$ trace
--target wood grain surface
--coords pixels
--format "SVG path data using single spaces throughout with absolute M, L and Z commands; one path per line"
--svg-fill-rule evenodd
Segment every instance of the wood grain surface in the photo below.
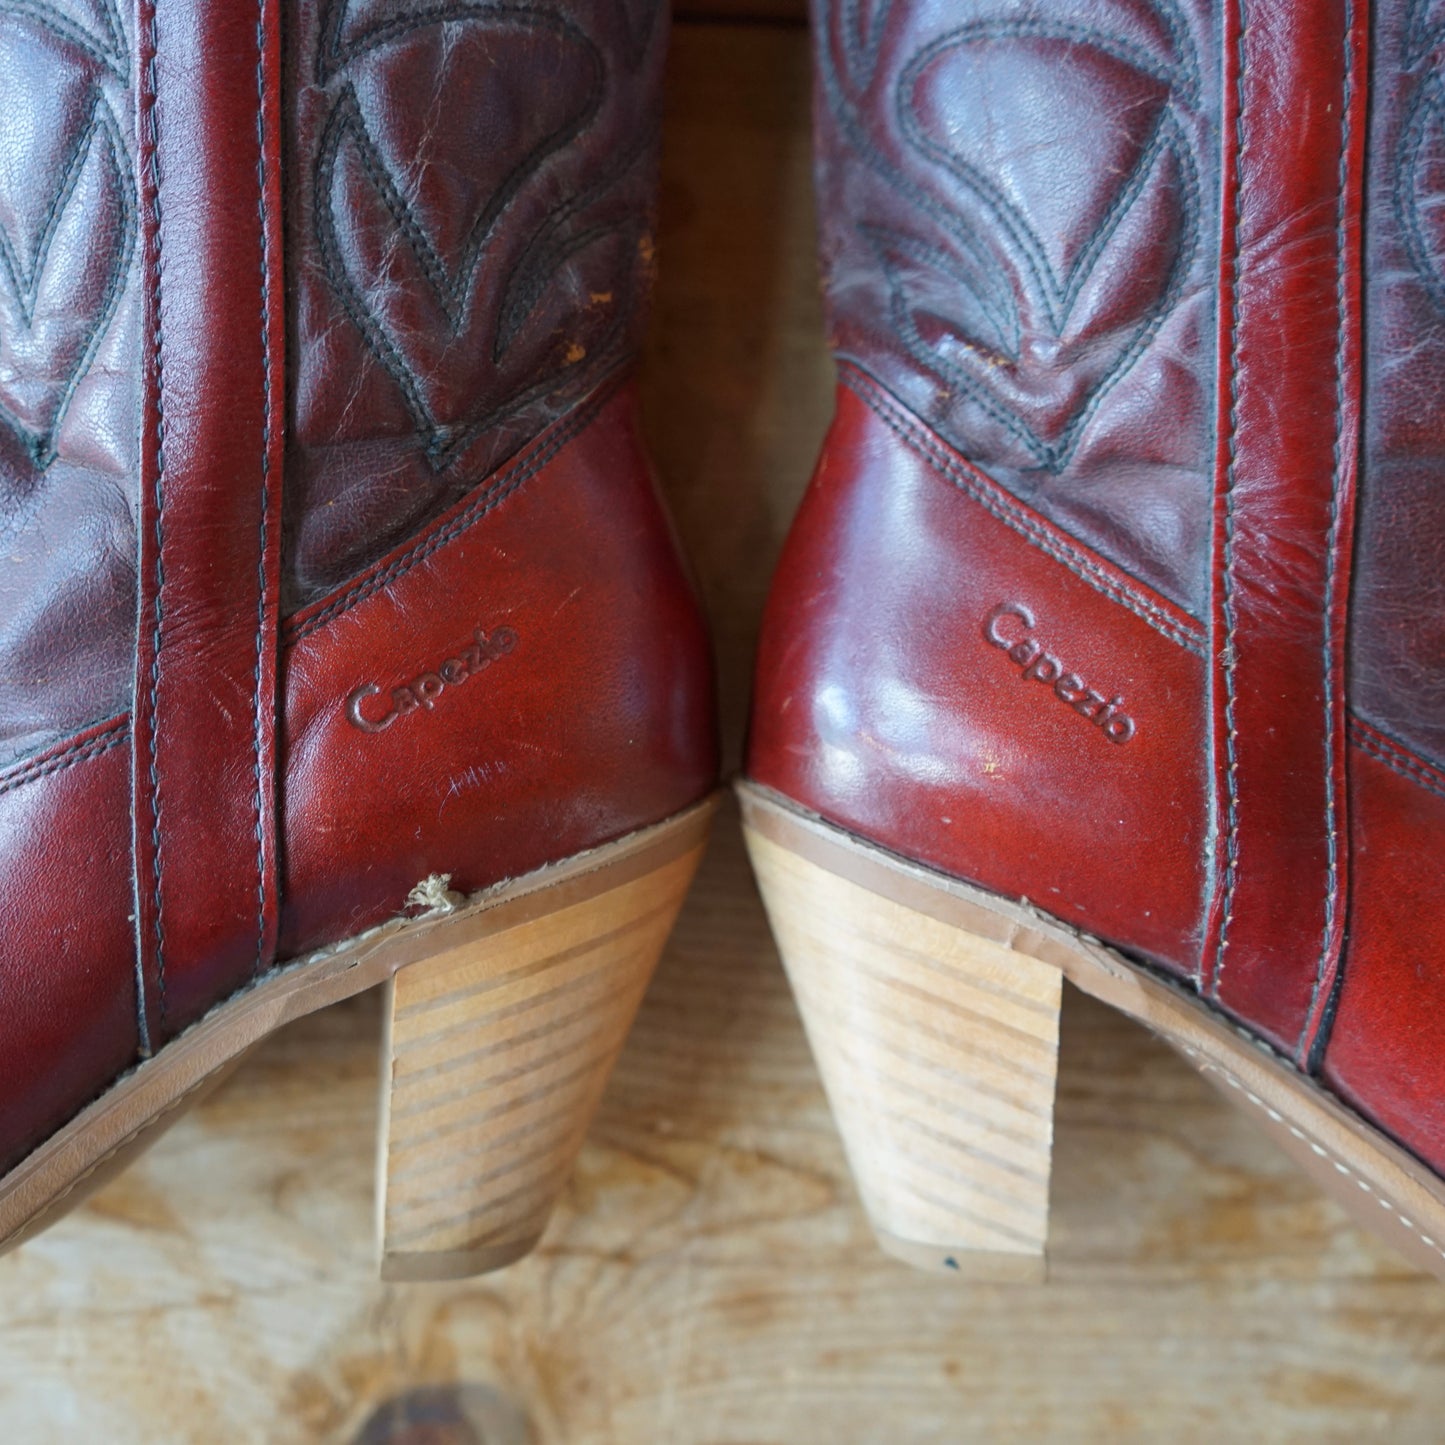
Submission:
M 286 1028 L 133 1168 L 72 1217 L 0 1264 L 0 1445 L 232 1445 L 856 1445 L 983 1441 L 1438 1441 L 1445 1437 L 1445 1291 L 1354 1228 L 1239 1114 L 1135 1025 L 1065 990 L 1049 1285 L 967 1284 L 912 1272 L 879 1253 L 856 1199 L 728 810 L 621 1061 L 574 1179 L 537 1255 L 501 1275 L 463 1285 L 380 1285 L 373 1272 L 372 1187 L 380 1000 L 374 993 Z M 647 374 L 648 414 L 661 468 L 716 623 L 731 758 L 737 757 L 753 638 L 768 572 L 827 417 L 831 376 L 821 340 L 808 191 L 806 39 L 795 27 L 679 25 L 669 101 L 661 290 Z

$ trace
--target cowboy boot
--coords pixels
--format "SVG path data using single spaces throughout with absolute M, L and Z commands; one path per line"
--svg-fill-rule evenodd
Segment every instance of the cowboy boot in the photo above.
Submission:
M 1445 1274 L 1445 573 L 1445 11 L 1403 0 L 949 0 L 838 0 L 817 11 L 817 168 L 823 263 L 840 378 L 836 417 L 774 582 L 761 642 L 744 808 L 756 870 L 868 1211 L 885 1244 L 922 1264 L 1037 1267 L 1045 1246 L 1059 987 L 1063 977 L 1157 1030 L 1365 1220 L 1421 1266 Z
M 658 88 L 667 21 L 652 0 L 555 0 L 535 8 L 411 0 L 23 0 L 0 8 L 0 522 L 5 558 L 0 591 L 0 1103 L 0 1239 L 13 1244 L 72 1203 L 239 1053 L 287 1020 L 380 982 L 388 985 L 380 1171 L 385 1273 L 394 1277 L 455 1275 L 503 1265 L 534 1242 L 560 1189 L 698 858 L 715 770 L 709 654 L 697 606 L 648 470 L 627 375 L 649 292 Z

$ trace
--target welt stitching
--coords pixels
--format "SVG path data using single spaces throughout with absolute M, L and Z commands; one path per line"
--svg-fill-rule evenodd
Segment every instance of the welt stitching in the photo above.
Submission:
M 903 442 L 945 474 L 952 483 L 991 514 L 1111 600 L 1125 607 L 1169 640 L 1191 652 L 1202 655 L 1203 644 L 1147 598 L 1115 580 L 1091 560 L 1050 535 L 1025 514 L 998 497 L 994 497 L 927 436 L 896 414 L 892 406 L 870 385 L 845 375 L 844 384 L 849 386 Z
M 129 739 L 129 731 L 125 719 L 121 718 L 110 725 L 102 732 L 80 740 L 74 740 L 44 758 L 31 760 L 0 780 L 0 795 L 17 790 L 27 783 L 65 769 L 111 748 Z
M 266 0 L 258 0 L 257 43 L 257 67 L 258 217 L 260 233 L 260 323 L 262 374 L 262 415 L 259 540 L 257 570 L 258 587 L 255 672 L 253 686 L 255 717 L 254 733 L 255 827 L 257 894 L 257 933 L 255 970 L 258 974 L 265 966 L 264 950 L 266 934 L 267 888 L 265 861 L 265 781 L 263 777 L 263 730 L 273 702 L 263 696 L 265 629 L 269 603 L 268 536 L 271 483 L 271 410 L 274 382 L 270 330 L 270 233 L 267 200 L 268 195 L 265 67 L 266 53 Z
M 156 952 L 156 968 L 160 1018 L 164 1024 L 167 1009 L 164 964 L 164 930 L 161 909 L 161 893 L 163 869 L 162 804 L 158 766 L 156 721 L 164 615 L 164 477 L 166 426 L 164 408 L 163 237 L 159 147 L 156 4 L 152 3 L 149 10 L 149 89 L 147 117 L 149 126 L 151 182 L 153 192 L 155 320 L 156 467 L 153 488 L 155 564 L 151 662 L 146 727 L 151 798 L 153 869 L 152 903 Z M 142 1032 L 145 1039 L 144 992 L 142 987 Z
M 445 527 L 414 545 L 385 568 L 365 578 L 303 623 L 291 627 L 287 641 L 298 642 L 328 623 L 335 617 L 403 575 L 417 564 L 470 528 L 545 467 L 560 450 L 595 420 L 604 399 L 600 395 L 580 407 L 536 450 L 505 469 L 467 508 Z
M 1236 44 L 1235 86 L 1236 116 L 1235 158 L 1230 183 L 1233 193 L 1233 221 L 1230 258 L 1231 274 L 1230 290 L 1228 452 L 1225 483 L 1225 517 L 1221 579 L 1221 610 L 1225 626 L 1225 644 L 1221 660 L 1224 682 L 1226 828 L 1220 926 L 1211 979 L 1211 988 L 1216 998 L 1224 973 L 1238 868 L 1239 809 L 1235 679 L 1237 618 L 1232 595 L 1235 535 L 1234 491 L 1238 449 L 1238 414 L 1239 392 L 1238 335 L 1240 318 L 1239 275 L 1242 240 L 1242 181 L 1247 139 L 1245 128 L 1246 0 L 1237 0 L 1240 24 Z
M 1350 726 L 1351 740 L 1364 751 L 1402 776 L 1437 796 L 1445 799 L 1445 777 L 1381 733 L 1358 720 L 1352 719 Z
M 1353 0 L 1344 0 L 1344 64 L 1336 230 L 1337 272 L 1336 424 L 1333 444 L 1329 521 L 1326 544 L 1322 629 L 1325 806 L 1327 860 L 1324 906 L 1324 921 L 1314 983 L 1295 1051 L 1303 1051 L 1328 963 L 1338 903 L 1339 873 L 1338 803 L 1335 784 L 1335 718 L 1334 597 L 1341 524 L 1340 486 L 1345 424 L 1346 306 L 1346 202 L 1353 94 Z

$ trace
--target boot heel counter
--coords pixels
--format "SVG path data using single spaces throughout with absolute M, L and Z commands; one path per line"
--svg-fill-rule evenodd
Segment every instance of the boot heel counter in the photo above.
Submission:
M 751 778 L 886 847 L 1004 894 L 1027 897 L 1062 918 L 1188 973 L 1197 965 L 1204 904 L 1209 795 L 1203 630 L 1199 623 L 1014 501 L 867 379 L 846 373 L 833 428 L 779 568 L 764 624 L 748 768 Z
M 445 871 L 458 889 L 476 890 L 660 820 L 702 797 L 715 783 L 717 766 L 711 653 L 703 620 L 638 435 L 635 396 L 626 387 L 580 408 L 413 541 L 291 622 L 285 674 L 286 838 L 282 957 L 354 932 L 396 912 L 417 880 Z

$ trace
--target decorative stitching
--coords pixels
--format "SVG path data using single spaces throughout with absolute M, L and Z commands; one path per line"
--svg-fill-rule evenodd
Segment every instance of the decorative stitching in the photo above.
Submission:
M 164 477 L 166 426 L 164 407 L 163 240 L 159 138 L 157 112 L 157 5 L 151 2 L 148 15 L 149 53 L 146 119 L 149 129 L 151 182 L 154 235 L 156 467 L 153 489 L 155 562 L 153 592 L 152 652 L 146 726 L 152 818 L 153 878 L 152 900 L 160 1022 L 164 1027 L 167 1011 L 164 956 L 165 938 L 161 911 L 163 858 L 162 805 L 158 767 L 156 719 L 164 618 Z M 149 1033 L 143 976 L 140 980 L 140 1024 L 143 1049 L 149 1050 Z M 144 949 L 138 956 L 138 968 L 143 969 Z
M 1277 1124 L 1287 1129 L 1291 1135 L 1307 1145 L 1314 1154 L 1329 1161 L 1338 1172 L 1348 1178 L 1390 1213 L 1432 1250 L 1445 1257 L 1445 1249 L 1422 1230 L 1420 1226 L 1396 1208 L 1353 1168 L 1298 1128 L 1253 1091 L 1225 1066 L 1214 1061 L 1195 1048 L 1176 1039 L 1174 1045 L 1188 1055 L 1200 1072 L 1211 1072 L 1218 1075 L 1231 1087 L 1242 1093 Z
M 1017 439 L 1045 471 L 1061 472 L 1108 392 L 1143 353 L 1178 300 L 1198 249 L 1200 205 L 1198 172 L 1186 130 L 1174 113 L 1174 98 L 1194 99 L 1199 81 L 1197 57 L 1176 11 L 1162 8 L 1160 14 L 1176 53 L 1176 65 L 1163 65 L 1144 50 L 1115 35 L 1086 27 L 1030 21 L 982 21 L 956 29 L 930 44 L 906 65 L 895 92 L 894 105 L 898 123 L 908 141 L 970 186 L 1001 223 L 1030 273 L 1050 323 L 1060 328 L 1097 257 L 1148 180 L 1164 151 L 1174 153 L 1183 173 L 1184 210 L 1180 246 L 1165 289 L 1111 367 L 1084 396 L 1055 443 L 1046 442 L 978 378 L 968 374 L 923 346 L 896 291 L 891 297 L 890 314 L 912 359 L 962 391 Z M 1127 184 L 1116 196 L 1087 250 L 1077 259 L 1068 284 L 1062 291 L 1034 236 L 1032 248 L 1013 222 L 1034 235 L 994 186 L 931 142 L 904 103 L 906 88 L 930 60 L 947 47 L 998 36 L 1044 37 L 1094 45 L 1171 88 L 1160 120 Z M 967 245 L 968 229 L 945 204 L 907 176 L 874 145 L 841 83 L 829 43 L 819 47 L 819 80 L 833 117 L 854 151 L 895 190 L 959 242 Z M 843 43 L 850 74 L 857 57 L 856 16 L 845 6 Z
M 73 766 L 129 740 L 130 732 L 128 721 L 124 716 L 107 723 L 103 731 L 73 739 L 56 750 L 27 760 L 5 775 L 0 777 L 0 795 L 15 791 L 26 784 Z
M 1358 717 L 1351 716 L 1348 723 L 1348 733 L 1351 741 L 1367 754 L 1389 767 L 1398 774 L 1437 796 L 1445 800 L 1445 774 L 1395 740 Z
M 1022 331 L 1016 302 L 999 266 L 983 248 L 959 238 L 982 274 L 982 285 L 976 284 L 953 256 L 912 236 L 867 222 L 859 222 L 856 230 L 868 241 L 890 283 L 891 307 L 900 330 L 906 325 L 919 346 L 927 346 L 912 319 L 915 309 L 907 306 L 907 287 L 895 258 L 901 256 L 917 266 L 932 269 L 975 297 L 983 314 L 996 330 L 997 348 L 984 347 L 979 350 L 1015 365 L 1020 359 Z
M 512 168 L 473 223 L 455 272 L 449 273 L 384 162 L 366 126 L 354 87 L 347 85 L 334 104 L 323 131 L 314 177 L 313 211 L 324 273 L 369 350 L 397 383 L 432 467 L 443 469 L 462 455 L 480 434 L 558 387 L 566 369 L 520 385 L 484 416 L 452 425 L 438 420 L 426 400 L 419 375 L 353 279 L 345 263 L 333 209 L 341 147 L 349 141 L 365 173 L 407 243 L 454 334 L 464 328 L 486 247 L 517 195 L 542 167 L 592 126 L 603 104 L 606 66 L 599 48 L 578 28 L 561 15 L 514 5 L 436 5 L 373 27 L 347 47 L 339 40 L 345 6 L 332 4 L 326 19 L 318 74 L 326 77 L 367 51 L 425 26 L 466 21 L 488 21 L 527 30 L 545 29 L 567 39 L 590 63 L 591 75 L 583 102 L 554 130 L 540 139 Z M 598 227 L 538 254 L 537 245 L 610 189 L 605 181 L 553 212 L 534 233 L 501 290 L 502 296 L 521 298 L 517 277 L 535 279 L 542 261 L 564 263 L 602 235 Z M 592 364 L 599 369 L 608 365 L 628 332 L 635 291 L 630 270 L 624 290 L 628 300 L 592 347 Z M 656 137 L 649 131 L 614 177 L 620 180 Z M 508 348 L 514 333 L 500 328 L 493 342 L 494 360 Z M 534 307 L 542 289 L 539 281 L 526 309 Z M 526 316 L 508 315 L 514 327 Z
M 114 314 L 127 279 L 137 229 L 128 152 L 118 124 L 104 97 L 96 92 L 90 118 L 76 138 L 62 168 L 61 180 L 41 222 L 40 237 L 27 275 L 12 241 L 0 226 L 0 270 L 7 277 L 25 328 L 30 328 L 54 238 L 92 152 L 95 137 L 101 133 L 106 138 L 120 212 L 119 245 L 112 248 L 110 272 L 97 311 L 81 339 L 80 350 L 65 379 L 46 430 L 38 434 L 0 401 L 0 417 L 19 435 L 36 465 L 44 471 L 56 457 L 55 443 L 78 386 L 87 373 Z
M 1340 486 L 1345 424 L 1346 310 L 1346 202 L 1353 94 L 1353 0 L 1344 0 L 1344 55 L 1336 233 L 1337 275 L 1336 425 L 1332 453 L 1332 473 L 1325 561 L 1322 642 L 1323 666 L 1324 764 L 1327 860 L 1323 928 L 1314 982 L 1295 1050 L 1303 1068 L 1306 1044 L 1320 990 L 1329 967 L 1339 890 L 1339 847 L 1335 777 L 1334 596 L 1337 556 L 1341 543 Z
M 895 114 L 901 131 L 914 146 L 974 190 L 1002 222 L 1030 270 L 1056 333 L 1061 330 L 1104 245 L 1136 198 L 1158 153 L 1158 139 L 1174 88 L 1174 71 L 1156 65 L 1147 53 L 1100 30 L 1064 24 L 1052 25 L 1039 22 L 981 22 L 946 33 L 914 56 L 901 74 L 894 94 Z M 1118 190 L 1063 280 L 1056 275 L 1042 243 L 1029 222 L 986 174 L 964 161 L 927 133 L 917 113 L 916 94 L 924 70 L 945 53 L 985 39 L 1054 39 L 1091 47 L 1166 86 L 1166 97 L 1159 118 L 1127 183 Z
M 643 224 L 634 217 L 624 225 L 598 226 L 568 240 L 547 243 L 545 239 L 562 230 L 573 218 L 598 202 L 623 181 L 653 149 L 659 139 L 656 125 L 647 125 L 619 163 L 596 182 L 550 214 L 534 234 L 504 284 L 493 354 L 494 361 L 500 361 L 545 291 L 547 282 L 566 262 L 595 241 L 609 234 L 639 239 Z
M 1160 605 L 1129 586 L 1017 506 L 979 474 L 961 467 L 924 429 L 916 425 L 875 379 L 865 374 L 855 358 L 840 358 L 848 361 L 840 378 L 897 436 L 985 510 L 1105 596 L 1130 611 L 1165 638 L 1201 657 L 1204 652 L 1204 638 L 1189 631 Z
M 1230 253 L 1231 281 L 1230 288 L 1228 454 L 1226 469 L 1223 565 L 1221 572 L 1221 612 L 1225 625 L 1225 646 L 1220 660 L 1225 683 L 1226 829 L 1220 928 L 1209 988 L 1217 1000 L 1224 973 L 1238 868 L 1239 814 L 1235 671 L 1237 664 L 1236 640 L 1238 620 L 1234 609 L 1232 584 L 1235 534 L 1234 493 L 1238 446 L 1239 369 L 1238 364 L 1239 278 L 1242 243 L 1242 177 L 1247 145 L 1244 117 L 1247 15 L 1244 0 L 1238 0 L 1239 31 L 1236 41 L 1236 151 L 1230 184 L 1233 192 L 1233 222 Z
M 1437 306 L 1445 308 L 1445 281 L 1439 256 L 1432 251 L 1420 213 L 1418 184 L 1421 153 L 1425 145 L 1428 121 L 1433 116 L 1437 133 L 1445 128 L 1445 88 L 1437 75 L 1428 74 L 1420 83 L 1407 111 L 1398 146 L 1392 195 L 1393 208 L 1413 267 Z
M 255 671 L 253 685 L 255 712 L 254 746 L 257 895 L 257 937 L 255 971 L 258 975 L 267 965 L 264 955 L 267 926 L 267 883 L 265 863 L 265 810 L 267 790 L 263 776 L 263 730 L 275 704 L 262 696 L 265 632 L 269 598 L 268 533 L 270 501 L 271 403 L 275 381 L 270 336 L 270 235 L 267 202 L 268 197 L 265 64 L 266 56 L 266 0 L 258 0 L 257 43 L 257 65 L 258 217 L 260 229 L 260 321 L 263 385 L 262 455 L 261 459 L 259 545 L 257 571 L 258 591 Z
M 128 47 L 118 11 L 113 0 L 99 0 L 100 13 L 109 35 L 103 41 L 43 0 L 0 0 L 0 16 L 10 15 L 36 24 L 79 49 L 117 78 L 124 80 L 129 67 Z
M 1406 17 L 1404 63 L 1408 67 L 1427 55 L 1445 32 L 1445 26 L 1438 24 L 1432 29 L 1428 26 L 1427 19 L 1429 0 L 1410 0 Z
M 388 565 L 359 579 L 353 586 L 311 616 L 292 620 L 287 629 L 287 643 L 296 644 L 359 602 L 389 584 L 490 513 L 540 471 L 569 443 L 595 421 L 609 390 L 604 386 L 589 400 L 573 410 L 526 452 L 496 475 L 452 521 L 432 534 L 426 534 Z
M 850 76 L 867 84 L 873 75 L 886 31 L 886 24 L 892 8 L 891 0 L 876 0 L 866 37 L 860 34 L 860 0 L 840 0 L 844 50 Z

